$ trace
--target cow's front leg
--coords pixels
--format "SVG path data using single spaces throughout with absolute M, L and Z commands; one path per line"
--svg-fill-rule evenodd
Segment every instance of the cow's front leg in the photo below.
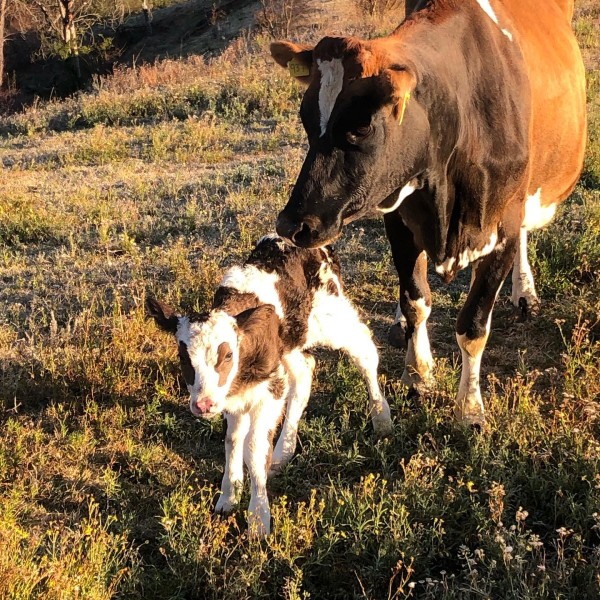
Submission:
M 248 511 L 248 517 L 249 535 L 256 537 L 263 537 L 269 534 L 271 529 L 271 516 L 266 486 L 272 450 L 272 441 L 275 430 L 283 412 L 285 395 L 278 399 L 268 393 L 264 400 L 259 401 L 251 413 L 251 421 L 250 430 L 246 438 L 244 449 L 244 460 L 248 469 L 251 483 L 251 493 Z
M 458 316 L 456 331 L 457 341 L 462 353 L 462 372 L 455 407 L 455 417 L 466 425 L 483 425 L 485 416 L 480 387 L 480 369 L 482 356 L 490 331 L 492 311 L 501 286 L 509 271 L 515 255 L 518 240 L 516 236 L 501 241 L 492 252 L 473 266 L 473 274 L 470 290 L 465 303 Z
M 230 512 L 239 500 L 243 484 L 244 443 L 250 427 L 250 414 L 246 414 L 236 415 L 226 414 L 227 426 L 227 432 L 225 442 L 225 466 L 221 489 L 221 495 L 216 504 L 215 508 L 215 512 L 220 513 L 225 513 Z
M 413 235 L 396 212 L 384 216 L 387 237 L 390 242 L 394 262 L 399 278 L 400 290 L 399 311 L 397 311 L 397 321 L 392 328 L 401 327 L 400 313 L 404 316 L 405 322 L 406 350 L 405 367 L 401 380 L 406 385 L 422 392 L 432 381 L 433 360 L 429 342 L 426 323 L 431 311 L 431 294 L 427 279 L 427 255 L 415 245 Z

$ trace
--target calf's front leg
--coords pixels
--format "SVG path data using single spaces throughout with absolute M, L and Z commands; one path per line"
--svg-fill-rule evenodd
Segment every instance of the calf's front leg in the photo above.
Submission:
M 246 413 L 238 415 L 228 414 L 226 415 L 227 425 L 227 432 L 225 442 L 225 466 L 221 489 L 221 494 L 215 506 L 215 512 L 220 513 L 230 512 L 238 502 L 243 486 L 244 443 L 250 427 L 250 415 Z
M 251 493 L 248 514 L 249 535 L 256 537 L 263 537 L 271 532 L 271 516 L 266 486 L 272 450 L 272 441 L 274 433 L 283 411 L 285 398 L 285 393 L 280 399 L 270 395 L 258 403 L 250 414 L 251 421 L 250 428 L 244 444 L 244 460 L 248 469 L 251 483 Z

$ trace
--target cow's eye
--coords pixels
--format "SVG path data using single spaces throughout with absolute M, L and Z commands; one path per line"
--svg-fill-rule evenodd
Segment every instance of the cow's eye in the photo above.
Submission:
M 347 141 L 352 144 L 356 144 L 367 137 L 371 134 L 373 130 L 372 125 L 368 124 L 369 125 L 361 125 L 352 129 L 346 133 L 346 137 Z
M 231 361 L 233 357 L 233 353 L 231 352 L 229 352 L 225 355 L 224 360 L 230 362 Z

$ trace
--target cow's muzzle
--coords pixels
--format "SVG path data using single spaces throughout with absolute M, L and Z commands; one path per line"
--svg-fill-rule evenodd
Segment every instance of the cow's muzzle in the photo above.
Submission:
M 322 222 L 318 217 L 311 215 L 307 215 L 300 219 L 296 218 L 290 218 L 284 211 L 279 214 L 276 224 L 276 233 L 297 247 L 312 248 L 319 247 L 329 242 L 331 238 L 337 236 L 337 231 L 333 236 L 326 232 Z

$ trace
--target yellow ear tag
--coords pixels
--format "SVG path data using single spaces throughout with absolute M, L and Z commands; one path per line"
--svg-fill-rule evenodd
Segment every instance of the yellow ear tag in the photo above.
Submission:
M 401 125 L 403 121 L 406 108 L 408 102 L 410 98 L 410 92 L 406 92 L 403 98 L 401 111 L 398 119 L 399 125 Z
M 304 63 L 299 60 L 295 57 L 288 62 L 288 69 L 290 73 L 293 77 L 301 77 L 310 75 L 310 70 L 308 66 Z

